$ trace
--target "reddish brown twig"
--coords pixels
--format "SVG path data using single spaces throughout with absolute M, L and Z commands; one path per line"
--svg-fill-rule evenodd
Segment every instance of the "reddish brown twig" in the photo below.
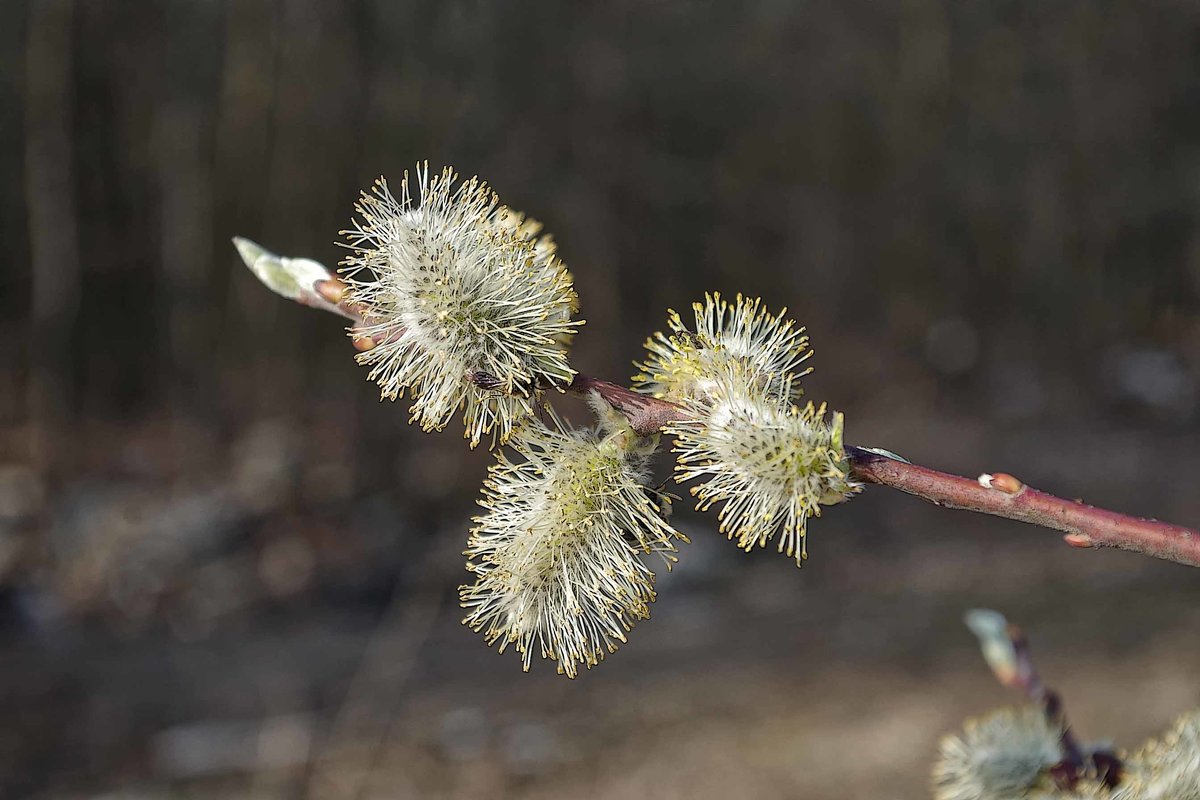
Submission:
M 1017 664 L 1016 679 L 1006 685 L 1024 693 L 1029 700 L 1041 706 L 1048 721 L 1060 729 L 1060 742 L 1064 759 L 1052 769 L 1055 780 L 1061 788 L 1074 789 L 1085 767 L 1085 758 L 1067 720 L 1060 695 L 1045 685 L 1035 667 L 1027 638 L 1017 626 L 1009 623 L 1008 634 L 1015 652 Z
M 1162 522 L 1130 516 L 1050 495 L 1032 488 L 1008 474 L 999 473 L 972 479 L 926 468 L 864 448 L 849 446 L 845 447 L 852 477 L 858 481 L 894 488 L 943 507 L 973 511 L 1016 520 L 1064 532 L 1064 542 L 1076 548 L 1115 547 L 1182 564 L 1200 567 L 1200 531 Z M 636 392 L 618 384 L 579 374 L 564 391 L 585 395 L 594 391 L 628 419 L 633 429 L 643 436 L 658 433 L 667 423 L 685 418 L 687 412 L 678 405 Z M 324 302 L 311 304 L 339 314 L 352 320 L 352 333 L 365 325 L 360 311 L 347 301 L 346 285 L 337 279 L 316 281 L 312 289 Z M 478 370 L 466 377 L 483 388 L 496 389 L 501 382 Z M 355 347 L 363 351 L 380 344 L 359 332 L 354 335 Z
M 580 374 L 574 378 L 567 391 L 578 394 L 597 393 L 610 405 L 625 416 L 633 430 L 643 436 L 652 435 L 661 431 L 664 426 L 673 421 L 684 419 L 687 415 L 685 409 L 675 404 L 648 396 L 611 382 Z
M 989 514 L 1065 532 L 1064 542 L 1076 548 L 1114 547 L 1192 566 L 1200 566 L 1200 532 L 1177 525 L 1139 518 L 1060 498 L 1029 487 L 1011 475 L 1000 473 L 972 479 L 937 471 L 850 445 L 846 449 L 852 476 L 859 481 L 895 488 L 938 505 Z M 571 388 L 581 391 L 597 390 L 609 403 L 628 417 L 635 430 L 645 435 L 656 431 L 666 423 L 682 418 L 685 412 L 677 405 L 633 392 L 618 385 L 579 375 Z
M 1092 506 L 1079 501 L 1063 499 L 1029 487 L 1010 475 L 1000 473 L 972 479 L 930 469 L 857 447 L 846 447 L 853 477 L 862 481 L 898 489 L 940 506 L 989 514 L 1065 532 L 1064 541 L 1078 548 L 1115 547 L 1191 566 L 1200 566 L 1200 532 L 1180 526 L 1126 515 Z

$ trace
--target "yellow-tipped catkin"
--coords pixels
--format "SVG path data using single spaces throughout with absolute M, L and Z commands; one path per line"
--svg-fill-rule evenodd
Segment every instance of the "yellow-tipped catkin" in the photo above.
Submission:
M 504 440 L 519 421 L 532 413 L 537 387 L 564 385 L 575 375 L 567 359 L 567 344 L 580 323 L 570 319 L 578 305 L 569 274 L 556 257 L 552 239 L 537 236 L 541 225 L 499 205 L 495 192 L 476 178 L 461 182 L 451 168 L 431 177 L 427 165 L 419 165 L 413 183 L 406 172 L 398 200 L 382 179 L 356 205 L 360 217 L 345 234 L 352 253 L 343 263 L 342 278 L 349 285 L 348 300 L 359 307 L 366 322 L 355 334 L 369 336 L 377 345 L 356 356 L 371 368 L 370 377 L 380 385 L 382 396 L 394 400 L 410 390 L 412 419 L 428 430 L 441 429 L 460 408 L 472 447 L 490 432 Z M 477 371 L 494 378 L 495 389 L 481 389 L 467 378 Z
M 520 460 L 510 460 L 503 452 L 490 471 L 480 502 L 487 512 L 478 517 L 467 547 L 468 569 L 477 575 L 476 583 L 460 588 L 461 603 L 467 612 L 464 622 L 502 650 L 512 643 L 527 671 L 535 653 L 558 662 L 559 672 L 573 678 L 581 665 L 591 668 L 617 647 L 637 620 L 648 618 L 650 604 L 655 599 L 653 571 L 642 561 L 645 555 L 658 554 L 669 569 L 678 540 L 687 540 L 668 525 L 654 491 L 648 488 L 645 463 L 652 449 L 626 429 L 572 430 L 551 415 L 549 425 L 531 417 L 514 432 L 509 444 Z
M 860 489 L 850 478 L 842 444 L 842 417 L 838 412 L 827 418 L 825 406 L 797 405 L 802 393 L 798 381 L 809 371 L 802 368 L 810 353 L 804 330 L 781 314 L 771 315 L 759 300 L 738 295 L 732 304 L 713 293 L 694 305 L 694 331 L 674 312 L 669 312 L 669 334 L 657 333 L 646 342 L 648 357 L 633 380 L 638 390 L 685 406 L 688 417 L 663 428 L 677 438 L 676 481 L 697 481 L 691 490 L 701 511 L 720 503 L 720 529 L 747 551 L 775 539 L 779 550 L 801 562 L 807 557 L 805 538 L 808 518 L 819 515 L 821 506 L 839 502 Z
M 759 384 L 763 392 L 780 399 L 796 401 L 802 393 L 797 379 L 808 372 L 801 367 L 810 354 L 804 328 L 785 318 L 786 308 L 778 315 L 770 314 L 759 299 L 750 299 L 739 294 L 733 304 L 714 293 L 706 295 L 704 302 L 693 304 L 695 327 L 690 330 L 676 311 L 669 311 L 668 322 L 670 334 L 656 333 L 645 342 L 648 358 L 636 365 L 641 372 L 633 377 L 639 391 L 676 402 L 710 397 L 714 379 L 732 367 L 740 370 Z

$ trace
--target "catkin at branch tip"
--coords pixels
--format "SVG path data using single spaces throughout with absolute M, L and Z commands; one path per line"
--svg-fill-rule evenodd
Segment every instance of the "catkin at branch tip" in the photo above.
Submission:
M 365 323 L 354 334 L 369 336 L 378 345 L 358 355 L 385 398 L 396 399 L 408 391 L 412 394 L 411 418 L 426 430 L 439 430 L 461 407 L 472 447 L 490 432 L 503 441 L 520 420 L 532 413 L 537 387 L 566 385 L 574 375 L 567 358 L 568 343 L 581 322 L 571 320 L 578 306 L 570 275 L 556 256 L 553 240 L 539 235 L 540 224 L 498 204 L 496 193 L 475 177 L 462 182 L 450 167 L 431 177 L 427 164 L 418 166 L 414 180 L 406 173 L 397 199 L 382 178 L 356 205 L 359 217 L 344 235 L 351 254 L 343 261 L 342 278 L 349 286 L 349 301 L 361 308 Z M 484 391 L 466 377 L 480 370 L 497 379 L 497 389 Z

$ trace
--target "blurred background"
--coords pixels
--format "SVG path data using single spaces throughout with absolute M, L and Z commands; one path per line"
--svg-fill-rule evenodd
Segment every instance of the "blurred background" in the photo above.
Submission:
M 1003 468 L 1048 491 L 1195 526 L 1200 514 L 1200 8 L 1189 2 L 866 0 L 569 3 L 354 0 L 177 0 L 151 3 L 7 0 L 0 4 L 0 474 L 0 796 L 40 798 L 924 797 L 936 740 L 970 715 L 1013 701 L 990 677 L 960 616 L 967 607 L 995 607 L 1026 627 L 1046 679 L 1062 692 L 1080 737 L 1133 745 L 1200 701 L 1200 572 L 1123 553 L 1071 551 L 1048 531 L 945 510 L 878 488 L 814 521 L 804 570 L 772 551 L 741 554 L 680 502 L 677 523 L 694 538 L 627 647 L 574 682 L 492 651 L 460 624 L 455 594 L 474 497 L 491 456 L 466 450 L 458 424 L 439 436 L 407 428 L 405 405 L 380 402 L 336 320 L 271 296 L 240 264 L 229 237 L 243 234 L 280 253 L 334 263 L 358 191 L 423 159 L 487 178 L 506 202 L 544 221 L 576 277 L 586 319 L 573 362 L 589 374 L 627 378 L 645 336 L 708 290 L 759 295 L 807 324 L 816 352 L 808 395 L 847 413 L 847 439 L 965 475 Z

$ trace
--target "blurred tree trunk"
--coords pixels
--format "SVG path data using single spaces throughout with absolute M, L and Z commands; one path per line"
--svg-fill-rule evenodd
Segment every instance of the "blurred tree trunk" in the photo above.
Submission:
M 53 472 L 61 465 L 67 425 L 71 416 L 73 387 L 71 339 L 79 300 L 80 262 L 72 165 L 71 127 L 73 92 L 73 31 L 74 9 L 72 0 L 32 0 L 29 11 L 26 56 L 26 126 L 25 169 L 31 258 L 32 292 L 31 370 L 28 401 L 32 432 L 32 461 L 42 473 Z
M 167 333 L 165 375 L 169 376 L 169 399 L 175 418 L 203 416 L 213 405 L 216 364 L 211 351 L 217 315 L 212 310 L 213 239 L 212 235 L 213 201 L 211 135 L 220 60 L 211 53 L 220 31 L 220 8 L 190 3 L 171 3 L 163 6 L 165 36 L 163 93 L 154 123 L 154 148 L 157 164 L 161 259 L 163 273 L 160 329 Z

